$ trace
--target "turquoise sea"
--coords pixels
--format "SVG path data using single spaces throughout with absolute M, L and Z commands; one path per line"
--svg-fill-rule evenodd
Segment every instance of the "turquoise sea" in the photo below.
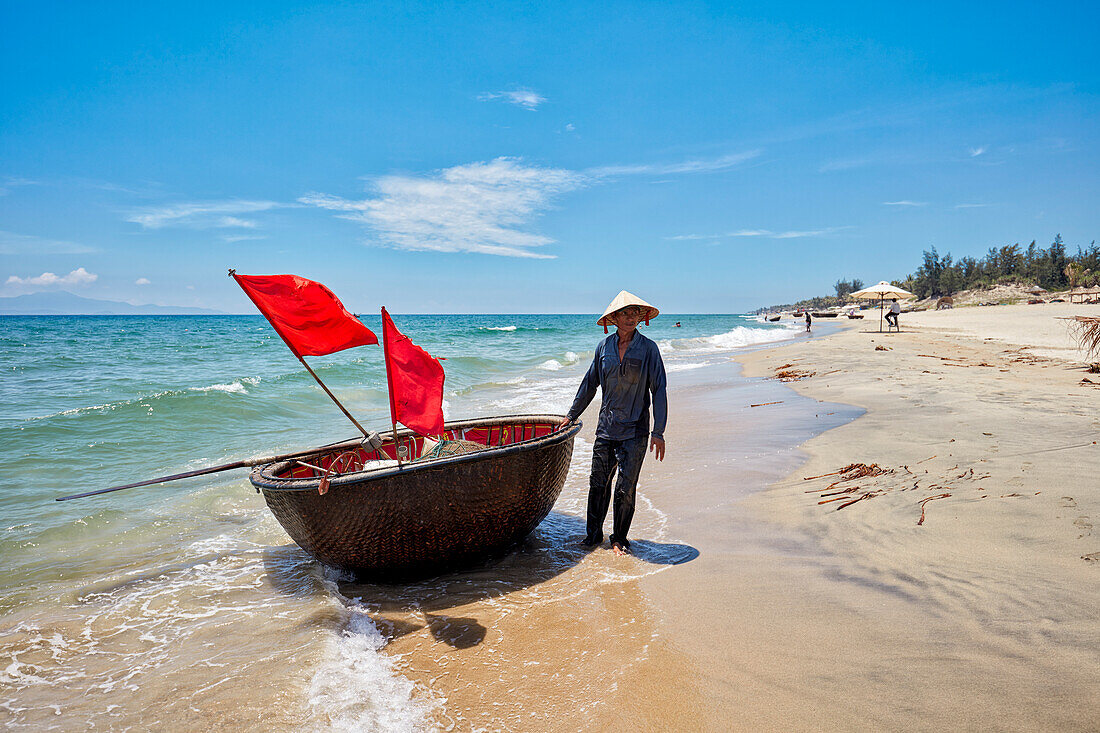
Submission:
M 446 702 L 437 691 L 407 681 L 396 661 L 380 651 L 391 635 L 369 601 L 340 594 L 337 577 L 293 546 L 239 471 L 68 502 L 53 501 L 59 496 L 352 438 L 357 434 L 260 316 L 0 317 L 0 708 L 13 728 L 203 729 L 263 717 L 267 729 L 325 728 L 411 730 L 436 726 Z M 565 412 L 603 332 L 592 315 L 394 315 L 396 325 L 422 347 L 445 360 L 444 413 L 448 419 L 527 412 Z M 642 331 L 660 344 L 670 375 L 722 362 L 738 349 L 797 337 L 798 324 L 770 324 L 750 315 L 663 315 Z M 361 423 L 379 430 L 389 428 L 382 349 L 373 345 L 307 361 Z M 579 441 L 563 498 L 533 541 L 534 551 L 571 566 L 580 559 L 561 550 L 584 513 L 588 446 Z M 397 602 L 406 611 L 456 583 L 454 577 Z M 660 534 L 660 511 L 653 508 L 638 519 L 642 531 Z M 362 319 L 380 335 L 377 316 Z M 530 585 L 515 575 L 516 588 Z

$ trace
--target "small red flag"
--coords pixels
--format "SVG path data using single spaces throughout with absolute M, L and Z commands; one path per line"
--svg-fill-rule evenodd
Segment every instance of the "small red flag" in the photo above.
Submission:
M 377 336 L 351 314 L 328 288 L 320 283 L 293 275 L 245 276 L 232 272 L 233 277 L 294 353 L 299 357 L 325 355 L 358 346 L 378 344 Z
M 384 348 L 390 399 L 391 415 L 395 422 L 400 422 L 418 434 L 430 436 L 441 436 L 444 431 L 444 421 L 442 409 L 444 370 L 438 360 L 413 343 L 395 327 L 384 306 L 381 310 L 382 315 Z

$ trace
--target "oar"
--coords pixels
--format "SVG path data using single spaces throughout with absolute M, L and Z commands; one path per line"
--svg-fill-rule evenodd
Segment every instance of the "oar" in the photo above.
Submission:
M 220 472 L 235 469 L 249 467 L 286 460 L 303 456 L 322 450 L 348 448 L 362 444 L 365 439 L 353 439 L 344 442 L 276 456 L 242 460 L 222 465 L 200 469 L 183 473 L 161 477 L 119 486 L 57 498 L 56 501 L 64 501 L 102 494 L 126 489 L 139 487 Z

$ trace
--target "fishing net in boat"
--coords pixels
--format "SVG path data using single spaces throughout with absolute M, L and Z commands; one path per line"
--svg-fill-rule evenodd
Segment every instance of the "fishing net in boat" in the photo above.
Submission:
M 485 445 L 476 442 L 464 440 L 443 440 L 430 449 L 424 452 L 417 460 L 427 460 L 465 454 L 486 449 Z

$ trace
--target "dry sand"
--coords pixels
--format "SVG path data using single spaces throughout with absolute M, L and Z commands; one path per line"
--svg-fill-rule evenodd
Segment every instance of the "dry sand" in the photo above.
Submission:
M 731 503 L 718 501 L 710 516 L 728 524 L 749 517 L 778 541 L 736 549 L 737 531 L 726 532 L 692 518 L 702 493 L 687 485 L 687 499 L 669 512 L 684 535 L 698 538 L 699 560 L 642 581 L 646 594 L 662 612 L 665 638 L 695 661 L 706 683 L 699 705 L 708 729 L 757 730 L 1100 730 L 1100 530 L 1100 395 L 1100 375 L 1089 374 L 1061 316 L 1096 312 L 1096 307 L 1052 304 L 964 309 L 903 315 L 903 333 L 877 334 L 878 320 L 843 321 L 837 333 L 743 356 L 748 377 L 767 378 L 783 367 L 814 375 L 789 384 L 798 393 L 820 401 L 823 414 L 839 403 L 866 408 L 865 416 L 807 441 L 808 462 L 768 489 Z M 856 463 L 877 465 L 884 473 L 830 485 L 842 476 L 805 480 Z M 704 482 L 712 491 L 732 488 L 745 479 L 732 467 L 714 466 Z M 722 411 L 703 396 L 686 394 L 693 408 L 720 426 Z M 683 476 L 684 466 L 659 468 L 661 486 Z

